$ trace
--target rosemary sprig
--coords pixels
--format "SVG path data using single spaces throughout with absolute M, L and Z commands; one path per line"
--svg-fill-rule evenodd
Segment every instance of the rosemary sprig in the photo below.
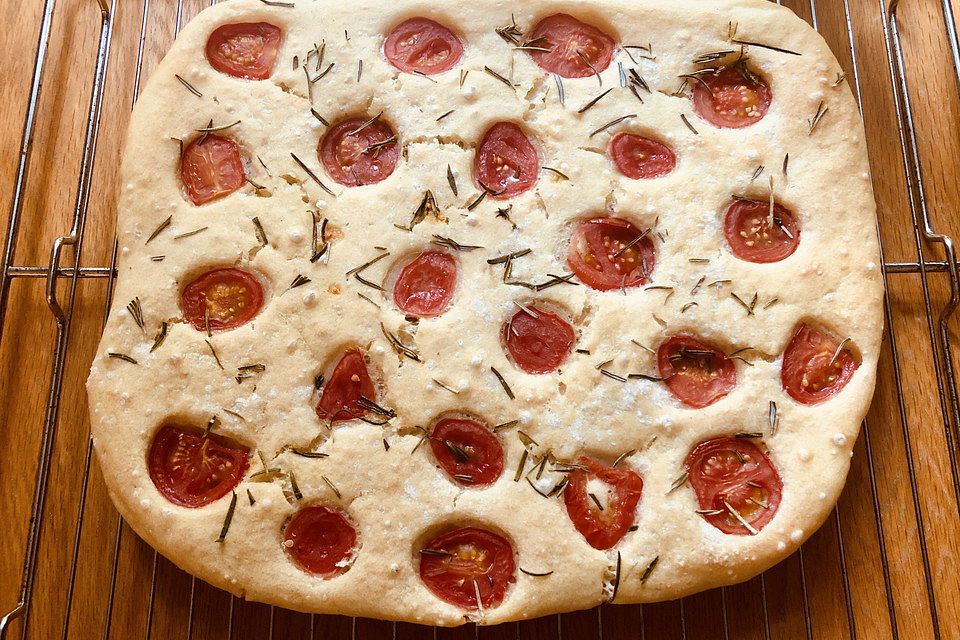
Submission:
M 172 214 L 160 224 L 151 234 L 145 242 L 145 245 L 148 244 L 158 236 L 164 230 L 171 225 L 172 221 Z
M 291 156 L 294 160 L 308 175 L 312 179 L 326 192 L 330 195 L 335 197 L 335 193 L 328 188 L 316 175 L 301 159 L 291 152 Z
M 201 93 L 182 77 L 178 74 L 175 74 L 175 78 L 194 95 L 199 98 L 203 97 L 202 93 Z
M 693 126 L 689 121 L 686 114 L 680 114 L 680 118 L 688 129 L 696 135 L 699 135 L 698 131 Z
M 134 364 L 138 364 L 138 361 L 128 355 L 122 353 L 116 352 L 108 352 L 107 355 L 108 357 L 117 359 Z
M 753 46 L 795 56 L 801 56 L 801 53 L 779 47 L 767 44 L 752 41 L 733 39 L 731 42 L 745 46 Z
M 511 400 L 515 400 L 515 396 L 507 382 L 503 376 L 495 367 L 491 366 L 490 369 L 496 377 L 507 395 Z
M 254 226 L 255 234 L 258 240 L 261 244 L 261 246 L 267 246 L 268 242 L 267 236 L 260 221 L 258 217 L 252 217 L 252 222 Z
M 614 88 L 611 88 L 599 94 L 594 98 L 588 102 L 576 112 L 579 114 L 582 114 L 597 104 L 600 100 L 611 92 Z
M 650 562 L 641 575 L 640 580 L 641 586 L 647 581 L 659 562 L 660 556 L 658 555 Z
M 144 328 L 144 322 L 142 312 L 142 306 L 138 297 L 136 297 L 130 301 L 126 307 L 129 314 L 133 320 L 142 331 Z
M 615 601 L 618 591 L 620 583 L 621 577 L 621 562 L 622 562 L 620 549 L 617 552 L 617 559 L 616 563 L 615 574 L 611 596 L 609 602 L 612 603 Z
M 342 495 L 338 489 L 329 478 L 328 479 L 325 475 L 321 475 L 321 478 L 328 486 L 334 493 L 338 499 L 342 499 Z
M 431 243 L 439 246 L 443 246 L 458 251 L 463 251 L 467 252 L 478 249 L 482 249 L 482 246 L 470 245 L 463 245 L 449 238 L 435 234 L 434 233 Z
M 299 501 L 302 500 L 303 496 L 301 491 L 298 485 L 295 474 L 292 469 L 289 473 L 289 479 L 291 484 L 291 488 L 294 494 L 295 499 Z
M 589 133 L 588 138 L 591 138 L 600 133 L 620 123 L 633 118 L 637 117 L 637 114 L 629 114 L 609 122 Z
M 829 110 L 829 107 L 825 106 L 825 102 L 821 100 L 819 104 L 816 112 L 809 120 L 809 135 L 812 135 L 822 120 L 825 115 Z
M 224 542 L 232 521 L 236 507 L 237 499 L 236 491 L 233 491 L 230 503 L 219 535 L 215 542 L 222 543 Z
M 768 418 L 771 431 L 771 435 L 776 435 L 779 427 L 779 414 L 776 403 L 770 400 L 769 405 Z
M 509 80 L 499 73 L 495 71 L 488 66 L 484 65 L 484 71 L 489 75 L 508 86 L 511 90 L 516 91 L 515 85 Z
M 151 347 L 150 352 L 152 352 L 159 348 L 166 339 L 168 327 L 167 322 L 163 321 L 161 324 L 157 334 L 156 334 L 153 345 Z
M 187 232 L 174 236 L 172 240 L 178 240 L 194 236 L 201 233 L 205 231 L 210 227 L 205 226 L 200 228 Z
M 519 570 L 526 575 L 534 577 L 545 577 L 553 574 L 555 572 L 551 570 L 544 572 L 539 572 L 527 570 L 522 567 L 519 567 Z

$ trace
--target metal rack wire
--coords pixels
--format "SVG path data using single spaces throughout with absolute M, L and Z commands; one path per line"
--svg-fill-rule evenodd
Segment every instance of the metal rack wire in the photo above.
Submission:
M 47 303 L 57 325 L 50 376 L 18 602 L 0 620 L 0 640 L 5 640 L 14 621 L 22 618 L 21 637 L 26 638 L 55 440 L 78 281 L 83 278 L 106 278 L 108 283 L 103 322 L 110 306 L 116 270 L 116 242 L 110 266 L 81 267 L 81 256 L 90 199 L 91 179 L 97 144 L 116 0 L 96 0 L 101 23 L 71 230 L 54 242 L 47 266 L 14 265 L 24 208 L 24 194 L 28 177 L 38 105 L 48 54 L 55 0 L 45 0 L 8 224 L 0 271 L 0 339 L 4 332 L 11 282 L 17 278 L 44 279 Z M 960 510 L 960 434 L 960 398 L 953 364 L 949 326 L 960 303 L 960 271 L 953 239 L 933 230 L 926 192 L 898 18 L 899 0 L 890 0 L 884 8 L 884 31 L 891 79 L 917 260 L 883 263 L 885 283 L 898 274 L 919 274 L 934 363 L 940 412 L 947 446 L 953 493 Z M 900 427 L 904 444 L 933 637 L 939 640 L 944 632 L 938 610 L 917 482 L 917 468 L 910 432 L 892 307 L 888 297 L 885 306 Z M 869 422 L 864 421 L 863 432 L 891 635 L 899 637 L 893 590 Z M 67 638 L 93 448 L 88 441 L 74 536 L 62 632 Z M 857 637 L 839 513 L 835 512 L 838 550 L 850 637 Z M 960 41 L 954 24 L 952 0 L 940 0 L 957 83 L 960 91 Z M 846 16 L 853 75 L 851 79 L 856 96 L 860 97 L 860 73 L 849 0 L 842 0 Z M 119 521 L 112 550 L 113 572 L 106 603 L 107 611 L 112 611 L 117 583 L 122 525 Z M 144 0 L 133 95 L 139 91 L 150 0 Z M 946 278 L 951 296 L 943 308 L 935 312 L 930 277 Z M 150 637 L 157 586 L 158 555 L 154 552 L 152 581 L 145 637 Z M 806 636 L 813 637 L 801 548 L 799 556 Z M 191 639 L 196 578 L 191 581 L 190 620 L 185 636 Z M 765 588 L 761 580 L 766 638 L 771 638 Z M 65 247 L 72 247 L 71 266 L 61 266 Z M 817 27 L 817 0 L 809 0 L 813 26 Z M 178 0 L 175 33 L 180 27 L 184 0 Z M 107 615 L 102 637 L 110 637 L 111 616 Z M 724 635 L 728 638 L 726 602 L 723 598 Z M 941 256 L 930 260 L 928 252 L 938 244 Z M 686 637 L 686 623 L 681 602 L 682 628 Z M 274 637 L 272 607 L 269 636 Z M 231 597 L 231 624 L 235 599 Z

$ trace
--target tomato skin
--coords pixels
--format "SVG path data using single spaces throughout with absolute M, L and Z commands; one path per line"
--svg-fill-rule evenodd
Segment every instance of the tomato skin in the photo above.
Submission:
M 241 188 L 246 183 L 246 173 L 238 144 L 234 140 L 213 134 L 199 137 L 184 148 L 180 163 L 180 172 L 181 182 L 188 198 L 193 204 L 199 206 L 226 196 Z
M 487 190 L 488 196 L 497 199 L 508 199 L 527 191 L 535 185 L 539 174 L 539 161 L 537 151 L 519 126 L 511 122 L 499 122 L 490 127 L 484 135 L 477 150 L 475 161 L 475 178 L 482 188 Z
M 475 420 L 463 418 L 446 418 L 436 424 L 431 435 L 430 443 L 432 451 L 442 469 L 456 482 L 465 486 L 478 487 L 492 484 L 499 478 L 503 470 L 504 462 L 503 450 L 499 440 L 491 431 Z M 468 476 L 473 480 L 467 480 L 464 476 Z M 463 459 L 465 453 L 468 459 Z
M 341 512 L 322 505 L 315 505 L 301 508 L 288 522 L 284 531 L 284 549 L 301 569 L 321 578 L 328 579 L 346 572 L 352 563 L 357 550 L 357 533 L 355 528 Z
M 757 533 L 772 520 L 778 510 L 782 494 L 782 480 L 769 458 L 753 443 L 747 439 L 724 437 L 700 442 L 686 458 L 684 465 L 701 509 L 722 511 L 722 513 L 702 515 L 708 522 L 724 533 L 738 535 L 754 535 L 726 506 L 732 507 Z
M 607 217 L 588 220 L 580 223 L 575 227 L 567 251 L 567 264 L 584 284 L 593 289 L 604 291 L 640 286 L 648 282 L 655 265 L 656 257 L 654 245 L 648 234 L 617 256 L 625 248 L 643 233 L 628 221 L 620 218 Z
M 423 252 L 403 267 L 393 287 L 393 296 L 396 306 L 406 314 L 424 317 L 435 317 L 444 313 L 448 308 L 456 289 L 458 270 L 457 260 L 449 253 L 433 250 Z
M 849 351 L 843 348 L 837 355 L 838 344 L 831 337 L 802 322 L 784 352 L 781 374 L 782 388 L 796 401 L 806 405 L 815 405 L 824 402 L 839 393 L 847 384 L 859 366 Z
M 223 25 L 215 30 L 208 38 L 205 49 L 207 59 L 213 68 L 220 72 L 237 78 L 253 80 L 266 80 L 271 76 L 275 63 L 282 36 L 281 30 L 272 24 L 261 22 L 259 23 L 239 23 Z
M 349 420 L 364 416 L 367 411 L 358 402 L 361 396 L 371 401 L 376 401 L 376 389 L 367 368 L 364 352 L 358 348 L 350 348 L 341 357 L 323 388 L 316 410 L 318 417 L 331 423 Z
M 419 574 L 426 587 L 441 600 L 467 610 L 478 611 L 476 590 L 479 589 L 481 604 L 485 610 L 501 604 L 508 587 L 515 581 L 515 563 L 513 546 L 505 538 L 491 531 L 469 525 L 434 538 L 422 548 L 427 551 L 448 552 L 454 555 L 446 555 L 420 552 L 419 557 Z
M 613 137 L 610 146 L 610 152 L 615 164 L 620 172 L 627 177 L 635 180 L 662 177 L 673 171 L 676 165 L 676 157 L 673 151 L 666 145 L 658 141 L 643 136 L 622 132 Z
M 637 506 L 641 498 L 643 483 L 639 475 L 630 470 L 618 469 L 601 464 L 584 456 L 579 459 L 577 464 L 589 470 L 578 469 L 568 474 L 568 482 L 563 492 L 564 501 L 571 521 L 592 547 L 603 550 L 612 548 L 624 537 L 634 522 Z M 587 493 L 587 484 L 590 479 L 598 479 L 608 486 L 608 503 L 602 512 Z
M 368 119 L 355 117 L 340 122 L 329 129 L 320 142 L 318 153 L 320 159 L 330 177 L 339 184 L 349 187 L 368 185 L 377 183 L 389 177 L 395 169 L 399 158 L 399 145 L 395 142 L 367 151 L 372 145 L 388 141 L 395 135 L 390 125 L 379 119 L 367 125 Z
M 207 312 L 209 309 L 209 326 L 211 331 L 223 331 L 236 328 L 252 320 L 259 312 L 263 303 L 263 290 L 259 280 L 251 273 L 233 267 L 210 270 L 200 275 L 184 287 L 180 301 L 185 321 L 199 331 L 205 331 L 207 323 Z
M 432 20 L 421 17 L 415 17 L 402 22 L 389 33 L 384 44 L 384 53 L 389 62 L 401 71 L 408 73 L 421 73 L 427 75 L 432 75 L 448 71 L 458 64 L 462 57 L 464 49 L 461 40 L 448 28 Z
M 596 27 L 581 21 L 567 14 L 553 14 L 541 20 L 533 29 L 527 38 L 528 43 L 544 38 L 545 42 L 538 43 L 532 46 L 550 48 L 550 52 L 530 51 L 531 58 L 545 71 L 557 74 L 565 78 L 581 78 L 594 75 L 594 69 L 598 72 L 604 71 L 611 63 L 616 45 L 611 37 Z
M 250 453 L 248 449 L 220 436 L 203 432 L 199 429 L 168 424 L 161 427 L 155 435 L 148 451 L 147 460 L 149 474 L 157 490 L 171 503 L 188 508 L 198 508 L 216 501 L 232 491 L 241 481 L 249 466 Z
M 733 66 L 727 66 L 712 73 L 698 74 L 699 81 L 693 84 L 693 102 L 696 110 L 703 119 L 719 128 L 743 128 L 757 123 L 766 115 L 772 100 L 771 92 L 767 83 L 758 77 L 753 81 L 749 80 Z
M 576 339 L 576 333 L 569 323 L 557 315 L 537 307 L 526 306 L 538 317 L 534 317 L 524 310 L 519 310 L 503 327 L 503 341 L 512 360 L 517 367 L 529 374 L 544 374 L 553 372 L 563 364 L 569 354 Z
M 768 201 L 736 200 L 727 209 L 724 224 L 724 233 L 733 254 L 739 259 L 759 264 L 772 263 L 784 260 L 795 252 L 799 245 L 801 232 L 797 219 L 790 211 L 778 203 L 774 203 L 774 221 L 772 229 L 770 223 L 770 206 Z
M 662 343 L 658 350 L 657 358 L 660 375 L 669 389 L 683 404 L 695 408 L 702 408 L 714 403 L 732 391 L 736 384 L 736 369 L 732 360 L 721 351 L 690 335 L 678 335 L 670 338 Z

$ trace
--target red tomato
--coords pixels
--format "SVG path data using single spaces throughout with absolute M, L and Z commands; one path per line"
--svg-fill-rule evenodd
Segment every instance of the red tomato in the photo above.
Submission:
M 632 223 L 619 218 L 598 218 L 581 222 L 574 230 L 567 251 L 567 264 L 584 284 L 591 288 L 604 291 L 638 286 L 647 283 L 655 265 L 655 250 L 652 240 L 647 236 L 637 240 L 642 234 Z
M 658 141 L 635 134 L 625 133 L 619 133 L 612 139 L 610 149 L 614 162 L 621 173 L 630 179 L 645 179 L 661 177 L 670 173 L 676 167 L 676 156 L 669 147 Z
M 211 134 L 205 137 L 200 137 L 185 147 L 181 158 L 180 169 L 181 182 L 190 201 L 198 206 L 223 197 L 242 187 L 247 179 L 239 147 L 234 140 Z
M 371 401 L 375 401 L 375 386 L 367 369 L 364 352 L 358 348 L 351 348 L 343 354 L 323 388 L 320 399 L 316 407 L 317 415 L 321 418 L 332 422 L 343 421 L 364 416 L 366 411 L 358 402 L 361 396 Z
M 553 372 L 565 361 L 576 339 L 576 335 L 572 326 L 559 316 L 539 308 L 526 306 L 535 316 L 525 310 L 520 310 L 504 325 L 503 338 L 508 352 L 516 366 L 529 374 L 541 374 Z
M 536 150 L 518 125 L 510 122 L 499 122 L 490 127 L 485 134 L 478 148 L 475 161 L 475 179 L 487 190 L 490 197 L 501 199 L 511 198 L 532 188 L 537 180 L 539 169 L 539 160 Z
M 555 73 L 565 78 L 582 78 L 604 70 L 610 65 L 616 44 L 613 39 L 601 30 L 566 14 L 555 14 L 540 21 L 533 29 L 528 37 L 528 46 L 549 49 L 549 51 L 531 51 L 530 55 L 539 66 L 550 73 Z
M 339 184 L 347 186 L 359 186 L 377 183 L 389 177 L 395 169 L 399 156 L 399 146 L 396 142 L 396 137 L 390 125 L 379 119 L 371 122 L 367 119 L 357 117 L 345 120 L 330 128 L 321 141 L 319 149 L 319 157 L 329 175 Z
M 726 67 L 713 72 L 698 75 L 699 81 L 694 83 L 693 92 L 693 101 L 698 114 L 704 119 L 719 128 L 742 128 L 759 122 L 766 114 L 771 103 L 771 92 L 768 85 L 760 78 L 756 76 L 749 78 L 735 67 Z
M 431 75 L 446 71 L 454 67 L 461 59 L 463 52 L 463 45 L 459 38 L 448 28 L 430 19 L 419 17 L 406 20 L 393 29 L 387 36 L 384 46 L 384 54 L 390 63 L 403 72 Z
M 727 209 L 724 225 L 724 233 L 734 255 L 743 260 L 755 263 L 769 263 L 781 261 L 794 253 L 800 243 L 800 227 L 794 215 L 784 207 L 774 203 L 773 220 L 771 225 L 769 201 L 736 200 Z
M 329 578 L 344 573 L 350 566 L 357 550 L 357 533 L 355 528 L 341 512 L 321 505 L 315 505 L 302 508 L 293 516 L 286 526 L 284 533 L 284 548 L 298 566 L 311 574 L 324 578 Z
M 478 610 L 477 591 L 484 610 L 496 606 L 502 601 L 508 587 L 515 579 L 515 560 L 512 545 L 503 537 L 488 530 L 470 526 L 461 528 L 439 536 L 430 541 L 419 554 L 420 560 L 419 573 L 426 587 L 440 599 L 461 608 L 474 611 Z
M 667 339 L 658 349 L 657 357 L 660 375 L 669 389 L 682 403 L 695 408 L 703 408 L 717 401 L 729 393 L 736 386 L 736 370 L 733 361 L 719 350 L 689 335 L 679 335 Z
M 446 252 L 430 250 L 422 253 L 402 269 L 393 288 L 394 302 L 400 310 L 407 314 L 425 317 L 439 316 L 447 309 L 454 294 L 457 282 L 458 267 L 456 259 Z
M 253 80 L 265 80 L 271 76 L 277 56 L 282 34 L 279 28 L 268 23 L 241 23 L 224 25 L 216 29 L 210 36 L 206 45 L 206 56 L 210 64 L 218 71 L 234 77 Z
M 848 350 L 842 349 L 838 351 L 839 345 L 830 337 L 802 322 L 798 328 L 783 355 L 781 378 L 783 388 L 791 397 L 802 404 L 813 405 L 821 403 L 839 393 L 849 381 L 859 365 Z
M 504 464 L 504 456 L 502 447 L 496 436 L 488 429 L 476 421 L 463 418 L 446 418 L 437 423 L 433 430 L 430 442 L 433 453 L 442 468 L 458 483 L 474 487 L 492 484 L 500 477 Z
M 199 429 L 165 425 L 154 436 L 147 457 L 149 475 L 158 491 L 171 502 L 180 506 L 194 508 L 205 506 L 224 496 L 236 487 L 244 476 L 249 464 L 249 450 L 223 437 L 203 432 Z
M 643 483 L 641 477 L 632 471 L 605 466 L 586 457 L 581 457 L 577 464 L 588 469 L 578 469 L 568 474 L 568 482 L 563 492 L 564 500 L 570 520 L 591 546 L 597 549 L 610 549 L 620 541 L 634 522 L 637 506 L 640 501 Z M 603 508 L 588 493 L 587 483 L 591 479 L 599 480 L 606 485 L 606 496 L 597 496 Z
M 727 437 L 705 441 L 696 446 L 685 461 L 685 469 L 689 475 L 689 481 L 697 497 L 701 510 L 720 513 L 705 513 L 704 518 L 723 533 L 741 535 L 754 535 L 773 519 L 781 501 L 782 483 L 778 473 L 771 462 L 757 446 L 745 439 Z
M 263 291 L 259 280 L 252 274 L 236 268 L 221 268 L 205 272 L 185 286 L 181 294 L 181 307 L 186 321 L 197 330 L 205 331 L 209 321 L 209 329 L 217 331 L 233 329 L 248 322 L 256 316 L 263 304 Z

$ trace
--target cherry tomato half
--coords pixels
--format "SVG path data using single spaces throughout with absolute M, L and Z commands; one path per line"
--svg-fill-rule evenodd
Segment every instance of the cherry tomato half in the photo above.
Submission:
M 719 128 L 742 128 L 759 122 L 766 114 L 771 103 L 771 92 L 769 86 L 760 77 L 734 66 L 728 66 L 713 72 L 698 75 L 699 81 L 694 83 L 693 92 L 693 103 L 699 115 L 704 119 Z
M 241 23 L 224 25 L 216 29 L 209 37 L 206 46 L 206 57 L 213 68 L 222 73 L 238 78 L 254 80 L 265 80 L 271 76 L 275 63 L 282 35 L 281 30 L 272 24 L 261 22 L 259 23 Z
M 504 456 L 502 447 L 497 437 L 488 429 L 474 420 L 463 418 L 446 418 L 435 424 L 430 441 L 432 452 L 443 470 L 457 482 L 464 485 L 475 487 L 492 484 L 500 477 L 504 464 Z
M 601 464 L 586 457 L 581 457 L 577 464 L 586 469 L 577 469 L 568 475 L 568 482 L 563 493 L 568 515 L 575 527 L 584 537 L 591 546 L 597 549 L 609 549 L 616 545 L 634 523 L 637 505 L 640 501 L 643 483 L 639 475 L 630 470 L 618 469 Z M 589 495 L 587 485 L 590 480 L 600 480 L 607 488 L 604 496 Z
M 779 204 L 775 202 L 771 221 L 769 201 L 736 200 L 727 209 L 724 225 L 724 234 L 733 253 L 737 258 L 754 263 L 771 263 L 784 260 L 795 252 L 800 242 L 800 229 L 798 221 L 790 211 Z
M 567 264 L 584 284 L 591 288 L 604 291 L 638 286 L 647 283 L 655 265 L 655 250 L 652 240 L 629 222 L 623 219 L 606 217 L 588 220 L 578 224 L 573 233 L 567 251 Z
M 615 41 L 604 32 L 567 14 L 555 14 L 541 20 L 528 35 L 527 46 L 550 50 L 546 51 L 531 50 L 530 55 L 539 66 L 550 73 L 555 73 L 565 78 L 583 78 L 604 70 L 610 65 L 615 48 Z
M 840 345 L 827 335 L 802 322 L 784 352 L 781 375 L 782 386 L 791 397 L 802 404 L 813 405 L 821 403 L 834 396 L 844 388 L 851 378 L 859 365 L 847 349 L 840 349 Z
M 355 528 L 341 512 L 322 505 L 315 505 L 302 508 L 291 518 L 284 530 L 284 548 L 298 566 L 308 572 L 325 579 L 344 573 L 351 565 L 357 550 L 357 533 Z
M 628 178 L 635 179 L 650 179 L 664 176 L 672 172 L 676 165 L 676 156 L 670 148 L 661 142 L 639 135 L 627 133 L 619 133 L 611 139 L 610 149 L 613 160 L 619 171 Z
M 464 49 L 461 40 L 448 28 L 430 19 L 418 17 L 406 20 L 393 29 L 388 35 L 384 44 L 384 53 L 389 62 L 399 70 L 408 73 L 419 73 L 427 75 L 437 74 L 451 69 L 460 61 Z
M 377 183 L 389 177 L 395 169 L 399 156 L 399 146 L 395 135 L 390 125 L 380 119 L 371 122 L 367 119 L 356 117 L 342 121 L 330 128 L 322 139 L 318 150 L 320 159 L 326 170 L 333 180 L 344 186 L 361 186 Z
M 704 408 L 725 396 L 736 386 L 736 369 L 732 360 L 721 351 L 690 335 L 679 335 L 670 338 L 661 344 L 658 350 L 657 357 L 660 375 L 671 392 L 684 404 L 694 408 Z
M 335 366 L 330 378 L 325 382 L 316 410 L 318 417 L 333 422 L 344 421 L 364 416 L 367 411 L 359 404 L 361 396 L 370 401 L 375 401 L 376 388 L 367 368 L 364 352 L 358 348 L 351 348 L 346 351 Z
M 553 372 L 565 361 L 571 350 L 576 339 L 576 335 L 572 326 L 559 316 L 537 307 L 527 306 L 525 310 L 519 310 L 503 327 L 503 339 L 507 350 L 514 364 L 526 373 L 541 374 Z
M 430 250 L 423 252 L 413 260 L 403 267 L 393 287 L 393 295 L 396 306 L 406 314 L 424 317 L 433 317 L 441 315 L 448 307 L 454 294 L 457 282 L 458 265 L 456 259 L 448 253 L 440 251 Z
M 754 535 L 773 519 L 781 500 L 782 482 L 773 464 L 755 444 L 745 439 L 728 437 L 705 441 L 696 446 L 687 457 L 684 465 L 705 519 L 724 533 L 740 535 Z
M 164 424 L 155 435 L 146 456 L 149 474 L 158 491 L 169 501 L 180 506 L 192 508 L 202 507 L 219 499 L 234 489 L 242 479 L 249 465 L 250 454 L 247 448 L 218 435 L 205 433 L 201 429 Z
M 180 172 L 181 182 L 190 201 L 197 206 L 219 199 L 241 188 L 246 180 L 245 169 L 239 147 L 234 140 L 212 134 L 199 137 L 184 148 L 180 164 Z
M 477 150 L 475 162 L 475 176 L 481 187 L 487 190 L 489 197 L 501 199 L 511 198 L 532 188 L 536 182 L 539 172 L 539 160 L 536 150 L 518 125 L 510 122 L 499 122 L 490 127 L 485 134 Z
M 263 303 L 263 291 L 259 280 L 251 273 L 235 268 L 219 268 L 204 273 L 185 286 L 181 294 L 181 307 L 186 321 L 197 330 L 205 331 L 208 324 L 211 331 L 220 331 L 233 329 L 247 323 L 257 315 Z
M 515 581 L 515 561 L 513 547 L 505 538 L 489 530 L 468 526 L 438 536 L 426 544 L 419 554 L 419 573 L 426 587 L 441 600 L 467 610 L 478 611 L 477 592 L 484 610 L 500 604 L 510 584 Z

